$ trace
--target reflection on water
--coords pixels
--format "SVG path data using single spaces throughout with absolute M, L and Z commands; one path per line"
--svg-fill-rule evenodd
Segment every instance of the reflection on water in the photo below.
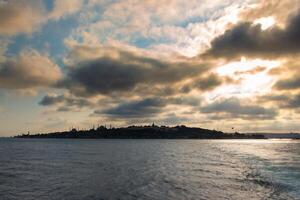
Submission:
M 96 199 L 246 199 L 300 199 L 300 142 L 293 140 L 168 140 L 86 140 L 16 139 L 0 139 L 0 199 Z

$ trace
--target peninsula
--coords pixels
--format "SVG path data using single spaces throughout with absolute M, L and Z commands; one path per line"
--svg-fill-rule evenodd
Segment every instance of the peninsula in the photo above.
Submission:
M 157 126 L 153 124 L 152 126 L 132 126 L 120 128 L 107 128 L 104 126 L 99 126 L 97 129 L 93 128 L 89 130 L 78 130 L 73 128 L 69 131 L 57 132 L 50 133 L 24 134 L 19 135 L 14 138 L 71 138 L 94 139 L 265 139 L 264 135 L 252 134 L 241 134 L 237 132 L 235 133 L 226 133 L 219 131 L 200 128 L 191 127 L 187 127 L 183 125 L 179 126 L 172 127 L 164 126 Z

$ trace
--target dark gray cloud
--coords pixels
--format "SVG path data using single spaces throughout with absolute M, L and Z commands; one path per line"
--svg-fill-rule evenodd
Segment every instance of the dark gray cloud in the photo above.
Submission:
M 147 86 L 146 90 L 150 92 L 155 88 L 165 88 L 171 84 L 177 83 L 183 80 L 195 77 L 207 72 L 211 67 L 207 64 L 201 64 L 198 62 L 188 62 L 190 61 L 174 62 L 164 61 L 152 58 L 144 57 L 135 55 L 129 52 L 119 52 L 121 56 L 118 58 L 103 57 L 95 60 L 82 62 L 70 68 L 67 78 L 58 85 L 67 88 L 74 94 L 81 96 L 91 96 L 100 94 L 109 95 L 117 92 L 120 96 L 123 93 L 128 93 L 136 91 Z M 204 82 L 202 88 L 205 88 Z
M 298 58 L 298 56 L 294 56 L 289 58 L 279 66 L 270 70 L 269 70 L 268 74 L 275 77 L 277 80 L 273 86 L 273 89 L 277 92 L 289 91 L 296 90 L 300 89 L 300 78 L 298 74 L 300 73 L 300 61 Z
M 299 89 L 300 87 L 300 77 L 296 75 L 290 78 L 285 79 L 281 79 L 276 82 L 274 86 L 275 89 L 282 90 L 290 90 Z
M 56 105 L 56 104 L 64 102 L 65 96 L 63 95 L 47 95 L 45 96 L 44 96 L 42 100 L 39 103 L 39 105 L 46 106 Z
M 202 91 L 209 91 L 216 88 L 217 87 L 223 84 L 223 82 L 222 78 L 215 74 L 210 74 L 209 76 L 203 77 L 195 81 L 193 88 L 194 87 L 201 90 Z
M 290 98 L 286 95 L 282 95 L 282 94 L 279 95 L 273 94 L 269 95 L 264 95 L 259 97 L 258 100 L 261 102 L 275 101 L 279 101 L 283 102 L 284 101 L 288 101 L 289 99 Z
M 293 109 L 294 108 L 300 108 L 300 94 L 299 94 L 292 96 L 286 104 L 288 107 Z
M 103 111 L 95 111 L 95 114 L 104 114 L 110 116 L 108 117 L 127 118 L 132 118 L 147 117 L 151 117 L 161 112 L 162 108 L 166 106 L 166 102 L 158 98 L 149 98 L 143 100 L 135 101 L 127 103 L 123 103 L 113 108 L 108 109 Z
M 208 105 L 201 108 L 201 112 L 206 113 L 210 113 L 218 115 L 219 114 L 225 114 L 227 118 L 228 117 L 232 118 L 251 119 L 272 119 L 277 115 L 277 111 L 273 108 L 265 108 L 261 106 L 253 105 L 243 105 L 238 98 L 230 98 L 214 102 Z
M 198 99 L 193 97 L 183 97 L 169 98 L 151 97 L 153 98 L 149 98 L 122 103 L 114 107 L 108 109 L 100 110 L 95 111 L 95 114 L 103 115 L 107 115 L 108 117 L 127 118 L 153 117 L 154 116 L 160 114 L 167 105 L 183 105 L 185 106 L 198 107 L 202 101 Z
M 285 29 L 275 26 L 263 31 L 260 24 L 255 25 L 249 22 L 241 23 L 228 30 L 222 35 L 214 39 L 211 43 L 211 47 L 204 55 L 212 56 L 217 57 L 222 57 L 231 58 L 243 56 L 255 57 L 274 56 L 283 56 L 300 52 L 300 11 L 299 14 L 290 19 Z
M 193 79 L 192 81 L 184 85 L 179 89 L 178 93 L 188 93 L 194 89 L 204 92 L 206 92 L 211 91 L 220 86 L 224 84 L 235 84 L 239 82 L 234 80 L 229 77 L 224 76 L 222 77 L 217 74 L 213 73 L 209 73 L 211 74 L 207 74 L 198 78 Z
M 68 95 L 63 95 L 65 94 L 59 95 L 51 95 L 47 94 L 49 95 L 44 96 L 42 100 L 39 103 L 39 105 L 44 106 L 53 106 L 58 107 L 57 110 L 58 111 L 68 111 L 77 110 L 81 108 L 86 107 L 92 106 L 95 105 L 86 98 L 80 98 Z
M 272 94 L 266 95 L 259 97 L 259 101 L 264 102 L 273 102 L 279 107 L 285 109 L 296 109 L 300 108 L 300 93 L 296 94 L 286 93 L 284 94 Z

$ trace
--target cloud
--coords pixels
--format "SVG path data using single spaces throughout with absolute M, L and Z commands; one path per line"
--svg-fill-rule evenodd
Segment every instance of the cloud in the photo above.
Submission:
M 200 106 L 202 100 L 201 97 L 197 97 L 189 96 L 185 95 L 187 96 L 181 96 L 166 98 L 165 101 L 169 103 L 167 104 L 180 105 L 184 105 L 193 107 L 197 107 Z
M 185 97 L 176 97 L 168 98 L 154 97 L 137 100 L 130 101 L 123 103 L 118 104 L 118 105 L 108 109 L 104 109 L 95 111 L 95 114 L 102 115 L 106 115 L 106 116 L 114 118 L 114 117 L 126 119 L 127 118 L 138 118 L 153 117 L 157 115 L 162 113 L 167 106 L 172 105 L 177 105 L 194 107 L 198 107 L 200 104 L 200 100 L 196 98 L 187 96 Z
M 5 53 L 6 53 L 8 47 L 11 42 L 8 38 L 0 38 L 0 63 L 4 62 L 6 59 Z
M 223 84 L 223 82 L 224 82 L 222 78 L 216 74 L 210 74 L 204 77 L 201 77 L 201 78 L 195 81 L 193 87 L 198 89 L 202 91 L 209 91 L 216 88 L 217 87 Z
M 296 108 L 300 108 L 300 94 L 295 94 L 297 95 L 293 95 L 289 96 L 289 100 L 284 103 L 286 107 L 287 106 L 288 108 L 292 108 L 292 109 Z
M 181 21 L 187 20 L 194 17 L 206 17 L 210 14 L 214 12 L 217 8 L 230 5 L 233 1 L 223 0 L 214 0 L 216 1 L 203 0 L 200 4 L 198 0 L 190 0 L 188 4 L 183 0 L 170 0 L 152 1 L 154 0 L 146 1 L 125 0 L 121 1 L 118 1 L 114 3 L 107 7 L 104 13 L 104 19 L 108 19 L 122 27 L 125 22 L 129 29 L 142 30 L 149 28 L 149 25 L 155 24 L 155 22 L 160 24 L 165 23 L 177 23 Z M 114 14 L 118 12 L 118 15 Z
M 147 86 L 151 90 L 157 86 L 166 86 L 170 84 L 174 84 L 179 83 L 184 80 L 196 77 L 209 71 L 211 66 L 207 63 L 189 60 L 184 60 L 180 61 L 176 60 L 172 61 L 167 61 L 135 53 L 131 51 L 120 50 L 110 51 L 110 54 L 99 55 L 98 58 L 89 60 L 87 59 L 72 66 L 69 67 L 69 72 L 65 80 L 58 85 L 61 87 L 67 88 L 74 94 L 83 96 L 104 95 L 109 95 L 115 93 L 122 95 L 121 93 L 130 93 L 138 90 L 139 87 Z
M 48 18 L 51 19 L 57 20 L 68 15 L 74 14 L 75 13 L 79 11 L 83 6 L 84 1 L 82 0 L 55 0 L 54 3 L 54 7 L 52 11 L 48 14 Z
M 192 0 L 187 3 L 183 0 L 177 0 L 147 1 L 124 0 L 122 1 L 107 1 L 106 5 L 80 13 L 79 19 L 82 23 L 77 28 L 70 37 L 79 41 L 86 40 L 88 35 L 90 39 L 102 41 L 106 41 L 110 39 L 118 40 L 138 46 L 154 49 L 166 54 L 180 54 L 192 57 L 207 49 L 211 39 L 224 32 L 224 28 L 230 23 L 237 20 L 238 13 L 242 5 L 249 1 L 216 0 L 212 1 L 206 0 L 199 2 L 199 0 Z
M 46 106 L 55 105 L 64 101 L 65 97 L 64 95 L 51 95 L 47 94 L 49 95 L 44 96 L 42 100 L 39 103 L 39 105 Z
M 276 26 L 263 30 L 259 24 L 255 25 L 251 23 L 247 22 L 243 22 L 226 31 L 223 35 L 221 35 L 214 39 L 211 43 L 211 48 L 203 55 L 209 55 L 215 57 L 221 57 L 232 58 L 245 56 L 252 57 L 269 57 L 284 56 L 294 54 L 298 54 L 300 51 L 300 13 L 289 20 L 287 25 L 284 29 Z
M 294 93 L 282 93 L 280 94 L 267 94 L 259 97 L 258 100 L 261 102 L 272 102 L 276 104 L 276 106 L 277 106 L 282 109 L 299 109 L 300 107 L 300 93 L 292 94 Z
M 57 110 L 58 111 L 72 111 L 80 109 L 84 107 L 89 107 L 94 105 L 89 99 L 85 98 L 81 98 L 75 97 L 71 95 L 67 94 L 63 94 L 59 95 L 55 94 L 47 94 L 47 95 L 43 97 L 43 98 L 39 103 L 39 105 L 44 106 L 53 106 L 58 107 Z
M 294 77 L 282 79 L 278 80 L 274 86 L 275 89 L 282 90 L 292 90 L 299 89 L 300 87 L 300 77 L 299 77 L 296 75 L 292 76 Z
M 9 36 L 14 35 L 18 33 L 24 33 L 28 34 L 33 32 L 37 30 L 45 21 L 45 17 L 47 13 L 42 0 L 29 0 L 25 1 L 15 0 L 11 0 L 7 1 L 0 1 L 0 34 Z
M 58 80 L 62 78 L 62 73 L 59 67 L 54 63 L 52 61 L 47 55 L 42 55 L 34 50 L 24 50 L 17 56 L 6 59 L 4 63 L 0 63 L 0 88 L 5 89 L 27 89 L 45 87 L 53 86 Z
M 52 10 L 48 11 L 43 0 L 11 0 L 7 1 L 0 1 L 0 35 L 9 36 L 20 34 L 30 34 L 38 30 L 42 25 L 47 23 L 50 20 L 58 20 L 67 16 L 75 13 L 79 11 L 83 6 L 83 0 L 56 0 L 53 2 L 54 6 Z
M 280 102 L 287 101 L 289 99 L 287 95 L 279 94 L 281 95 L 276 94 L 273 94 L 269 95 L 264 95 L 259 97 L 259 100 L 263 102 L 268 101 L 282 101 Z
M 113 108 L 108 109 L 103 111 L 95 111 L 95 114 L 104 114 L 110 117 L 125 118 L 132 118 L 147 117 L 151 117 L 161 112 L 163 107 L 166 106 L 166 102 L 158 98 L 157 99 L 153 98 L 149 98 L 143 100 L 135 101 L 127 103 L 123 103 Z
M 244 10 L 240 15 L 241 18 L 247 20 L 254 20 L 260 18 L 269 17 L 269 16 L 273 17 L 280 23 L 285 23 L 286 19 L 292 14 L 293 14 L 298 11 L 300 7 L 299 2 L 298 0 L 261 0 L 257 2 L 256 1 L 255 5 L 249 8 Z
M 239 99 L 232 97 L 233 98 L 226 99 L 222 99 L 202 107 L 201 110 L 202 113 L 207 113 L 214 114 L 214 116 L 219 116 L 223 114 L 225 116 L 221 118 L 231 118 L 252 119 L 272 119 L 277 115 L 277 111 L 273 108 L 265 108 L 260 106 L 254 105 L 250 105 L 242 104 Z
M 0 108 L 0 112 L 2 115 L 5 111 L 5 109 L 1 107 Z
M 234 72 L 234 75 L 238 76 L 243 75 L 248 75 L 246 74 L 250 75 L 254 75 L 261 72 L 265 71 L 267 68 L 268 67 L 257 66 L 259 67 L 256 67 L 252 69 L 244 71 L 238 71 Z
M 287 57 L 281 64 L 281 65 L 268 71 L 268 74 L 274 77 L 275 77 L 276 81 L 273 85 L 274 92 L 278 92 L 278 90 L 281 92 L 286 91 L 293 92 L 291 91 L 300 89 L 300 79 L 298 75 L 300 72 L 299 65 L 300 67 L 300 61 L 297 56 L 292 56 L 294 57 Z

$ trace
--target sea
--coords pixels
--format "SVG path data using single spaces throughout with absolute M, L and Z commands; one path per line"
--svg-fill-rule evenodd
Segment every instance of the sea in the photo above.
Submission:
M 192 199 L 196 200 L 207 199 L 216 200 L 221 199 L 235 200 L 300 199 L 300 140 L 148 140 L 137 140 L 125 139 L 121 140 L 91 139 L 21 139 L 8 138 L 0 140 L 0 200 L 124 200 L 177 200 Z

